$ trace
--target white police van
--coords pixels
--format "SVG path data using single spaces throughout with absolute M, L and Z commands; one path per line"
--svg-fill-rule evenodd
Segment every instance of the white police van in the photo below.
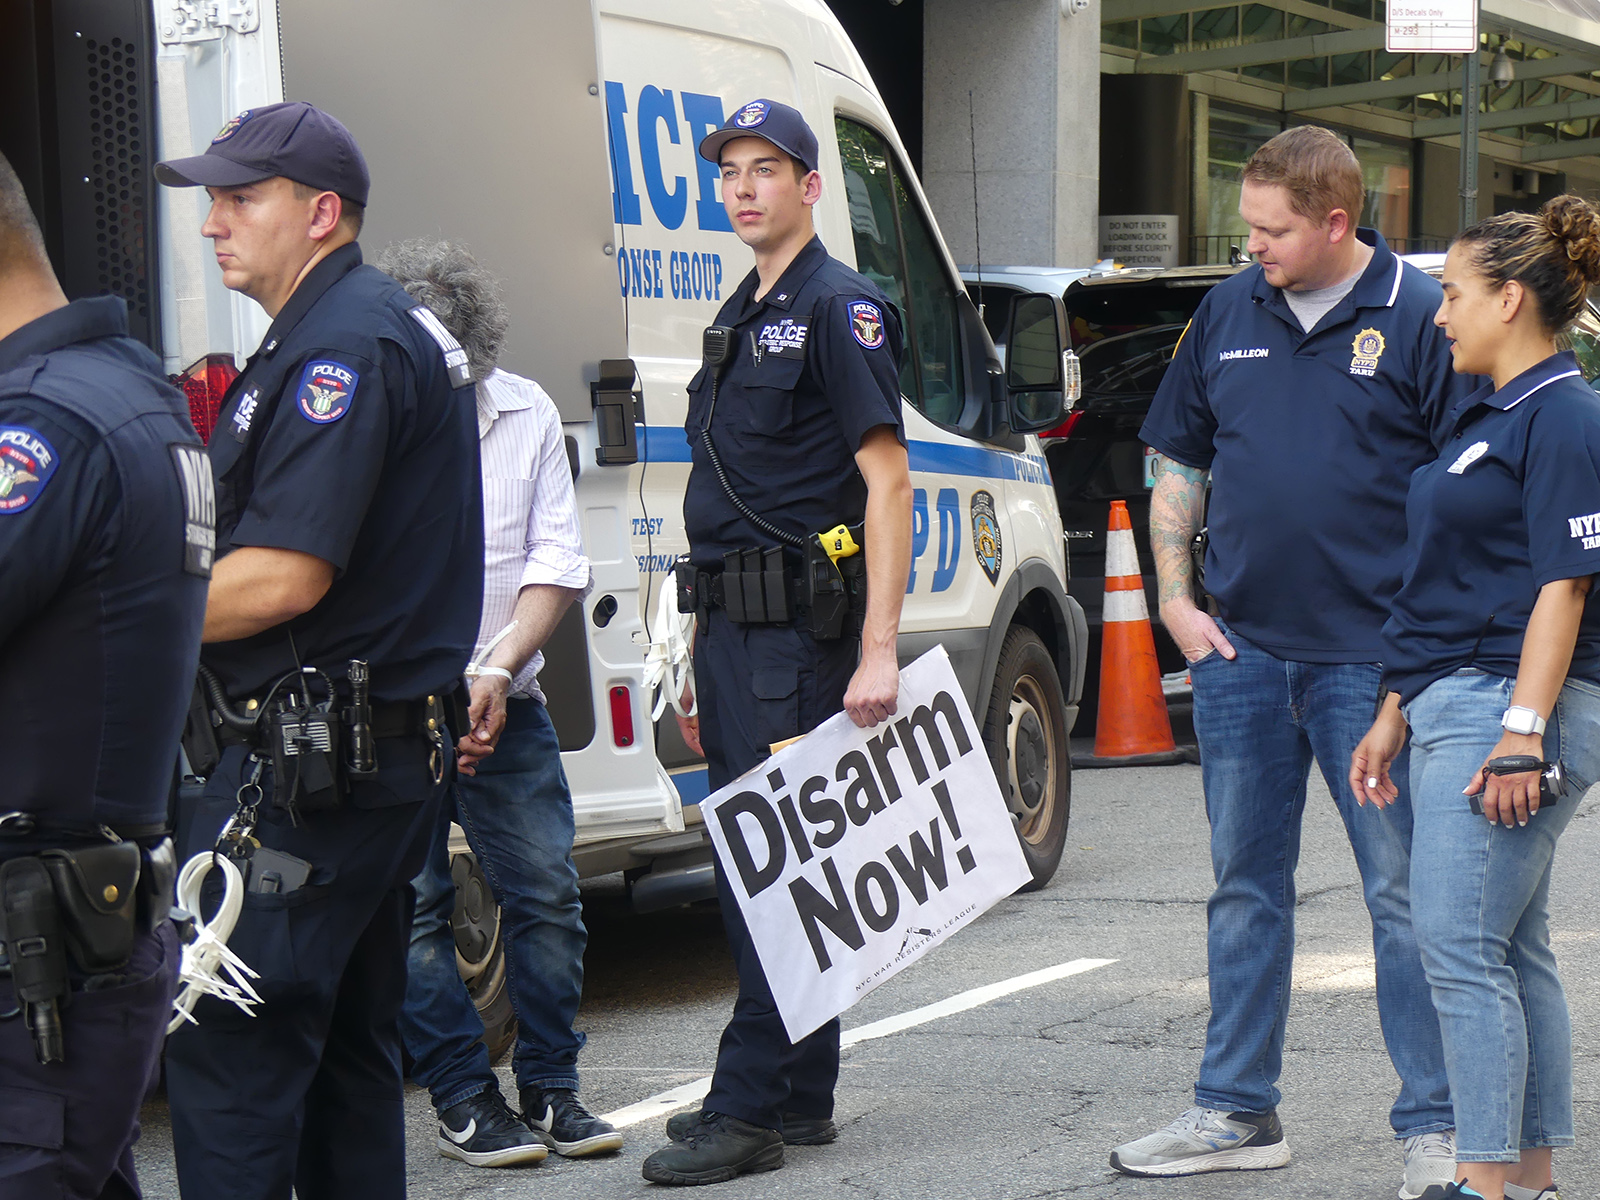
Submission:
M 1069 737 L 1083 683 L 1084 614 L 1067 592 L 1060 518 L 1035 430 L 1060 421 L 1064 326 L 1059 297 L 1018 304 L 1009 375 L 1001 369 L 870 76 L 823 0 L 563 0 L 480 0 L 450 7 L 427 0 L 18 0 L 0 44 L 0 145 L 23 177 L 70 295 L 117 292 L 129 299 L 135 332 L 153 345 L 188 391 L 203 434 L 236 365 L 255 348 L 268 323 L 258 306 L 226 289 L 199 233 L 204 193 L 155 188 L 150 163 L 198 152 L 236 111 L 290 97 L 320 104 L 350 126 L 369 159 L 374 184 L 362 240 L 370 255 L 400 237 L 441 236 L 464 242 L 504 281 L 512 319 L 502 365 L 541 381 L 562 410 L 595 588 L 553 636 L 543 678 L 576 802 L 580 873 L 626 872 L 641 910 L 710 895 L 709 849 L 697 816 L 705 779 L 668 718 L 653 729 L 643 683 L 644 632 L 685 542 L 680 505 L 690 459 L 682 427 L 702 329 L 753 263 L 725 220 L 714 166 L 695 156 L 697 141 L 743 101 L 764 96 L 798 106 L 819 135 L 824 189 L 816 224 L 829 250 L 879 282 L 906 315 L 905 395 L 914 489 L 913 566 L 902 626 L 902 660 L 943 644 L 976 711 L 1038 886 L 1056 870 L 1071 801 Z M 482 971 L 498 960 L 493 906 L 466 862 L 457 931 L 465 966 Z

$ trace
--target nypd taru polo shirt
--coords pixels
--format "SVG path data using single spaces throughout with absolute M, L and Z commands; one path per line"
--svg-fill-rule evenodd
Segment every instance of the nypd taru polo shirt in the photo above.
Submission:
M 1409 703 L 1431 683 L 1468 664 L 1507 678 L 1517 676 L 1525 631 L 1540 588 L 1549 582 L 1600 574 L 1600 399 L 1584 381 L 1572 354 L 1560 352 L 1518 376 L 1498 391 L 1487 384 L 1456 409 L 1454 427 L 1438 458 L 1414 474 L 1406 513 L 1410 531 L 1406 577 L 1384 630 L 1385 683 Z M 1592 594 L 1583 611 L 1569 675 L 1600 683 L 1600 604 Z
M 1435 456 L 1453 405 L 1476 384 L 1454 374 L 1447 339 L 1431 322 L 1442 297 L 1439 283 L 1396 257 L 1376 230 L 1360 229 L 1357 236 L 1374 251 L 1353 289 L 1307 333 L 1258 265 L 1250 267 L 1213 288 L 1198 308 L 1153 401 L 1140 438 L 1173 461 L 1211 472 L 1205 583 L 1224 619 L 1246 639 L 1282 659 L 1316 662 L 1366 662 L 1380 659 L 1381 631 L 1404 568 L 1406 490 L 1412 471 Z

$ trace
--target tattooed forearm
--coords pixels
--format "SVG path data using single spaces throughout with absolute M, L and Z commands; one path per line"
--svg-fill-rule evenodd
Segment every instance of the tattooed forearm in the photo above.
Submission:
M 1155 479 L 1150 508 L 1150 536 L 1157 573 L 1159 602 L 1164 604 L 1171 599 L 1192 596 L 1192 562 L 1189 548 L 1200 525 L 1207 472 L 1158 455 L 1155 464 Z

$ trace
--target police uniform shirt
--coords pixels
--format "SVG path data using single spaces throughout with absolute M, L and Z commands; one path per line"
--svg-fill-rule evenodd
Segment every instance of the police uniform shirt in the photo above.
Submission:
M 1549 582 L 1600 574 L 1600 399 L 1585 383 L 1572 354 L 1560 352 L 1520 375 L 1498 391 L 1487 384 L 1456 409 L 1454 431 L 1437 459 L 1413 475 L 1407 513 L 1410 532 L 1406 578 L 1384 630 L 1385 682 L 1408 702 L 1431 683 L 1468 664 L 1507 678 L 1518 675 L 1524 634 L 1540 588 Z M 1592 595 L 1583 610 L 1569 675 L 1600 683 L 1600 602 Z
M 76 300 L 0 339 L 0 699 L 0 759 L 5 771 L 4 807 L 46 814 L 56 823 L 106 823 L 116 829 L 164 822 L 181 729 L 191 695 L 210 570 L 213 511 L 209 471 L 181 394 L 165 382 L 156 356 L 128 335 L 126 305 L 119 297 Z
M 901 328 L 898 311 L 877 286 L 827 253 L 820 239 L 813 238 L 759 302 L 754 297 L 760 279 L 753 269 L 719 312 L 716 323 L 734 329 L 732 355 L 723 370 L 712 412 L 713 370 L 704 366 L 692 381 L 686 430 L 693 463 L 683 506 L 692 561 L 702 568 L 721 568 L 724 552 L 776 542 L 735 511 L 709 460 L 702 435 L 709 414 L 715 448 L 736 494 L 757 514 L 786 532 L 803 536 L 863 520 L 867 490 L 853 458 L 866 431 L 885 424 L 904 442 L 899 383 Z
M 298 663 L 314 664 L 338 679 L 351 657 L 368 660 L 374 701 L 412 700 L 438 690 L 460 677 L 477 632 L 483 575 L 483 532 L 475 406 L 464 354 L 435 318 L 386 274 L 364 265 L 354 242 L 335 250 L 307 275 L 274 320 L 261 346 L 229 393 L 209 446 L 218 488 L 218 556 L 247 545 L 300 551 L 332 563 L 336 575 L 328 593 L 308 613 L 248 638 L 206 646 L 202 657 L 236 701 L 257 696 Z
M 1307 333 L 1257 265 L 1215 286 L 1199 307 L 1154 398 L 1140 436 L 1151 448 L 1182 464 L 1211 471 L 1205 585 L 1226 621 L 1247 639 L 1282 659 L 1316 662 L 1376 662 L 1390 600 L 1400 585 L 1404 563 L 1406 487 L 1412 471 L 1432 458 L 1443 439 L 1451 406 L 1477 383 L 1454 374 L 1447 341 L 1431 321 L 1441 298 L 1440 284 L 1395 256 L 1374 229 L 1357 231 L 1374 253 L 1353 289 Z

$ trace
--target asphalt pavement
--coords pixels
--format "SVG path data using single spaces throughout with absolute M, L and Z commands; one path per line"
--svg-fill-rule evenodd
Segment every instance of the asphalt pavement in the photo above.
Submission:
M 789 1149 L 785 1168 L 694 1193 L 723 1200 L 853 1197 L 1007 1200 L 1074 1195 L 1199 1200 L 1395 1197 L 1401 1156 L 1386 1120 L 1398 1083 L 1382 1044 L 1375 1006 L 1370 931 L 1351 854 L 1327 790 L 1314 778 L 1299 872 L 1298 945 L 1280 1111 L 1294 1160 L 1284 1169 L 1150 1181 L 1120 1176 L 1107 1166 L 1109 1148 L 1165 1124 L 1190 1104 L 1208 1013 L 1204 932 L 1210 873 L 1198 766 L 1079 771 L 1066 853 L 1056 878 L 1042 892 L 1012 897 L 844 1015 L 845 1032 L 977 989 L 1078 960 L 1115 960 L 846 1048 L 838 1091 L 839 1142 L 829 1147 Z M 617 1112 L 708 1075 L 736 986 L 715 910 L 703 907 L 638 918 L 626 911 L 619 888 L 604 883 L 585 892 L 591 936 L 581 1026 L 590 1040 L 580 1060 L 584 1098 L 597 1113 Z M 1551 920 L 1573 1015 L 1577 1060 L 1577 1148 L 1556 1157 L 1564 1200 L 1600 1197 L 1600 883 L 1600 793 L 1584 800 L 1558 851 Z M 659 1191 L 639 1176 L 642 1158 L 663 1143 L 660 1116 L 629 1126 L 623 1152 L 597 1161 L 550 1158 L 536 1167 L 496 1171 L 471 1168 L 436 1155 L 436 1124 L 425 1093 L 410 1087 L 407 1095 L 410 1195 L 424 1200 L 488 1197 L 639 1197 Z M 164 1101 L 147 1104 L 138 1160 L 147 1198 L 177 1197 Z M 500 1067 L 504 1089 L 514 1096 L 508 1065 Z

